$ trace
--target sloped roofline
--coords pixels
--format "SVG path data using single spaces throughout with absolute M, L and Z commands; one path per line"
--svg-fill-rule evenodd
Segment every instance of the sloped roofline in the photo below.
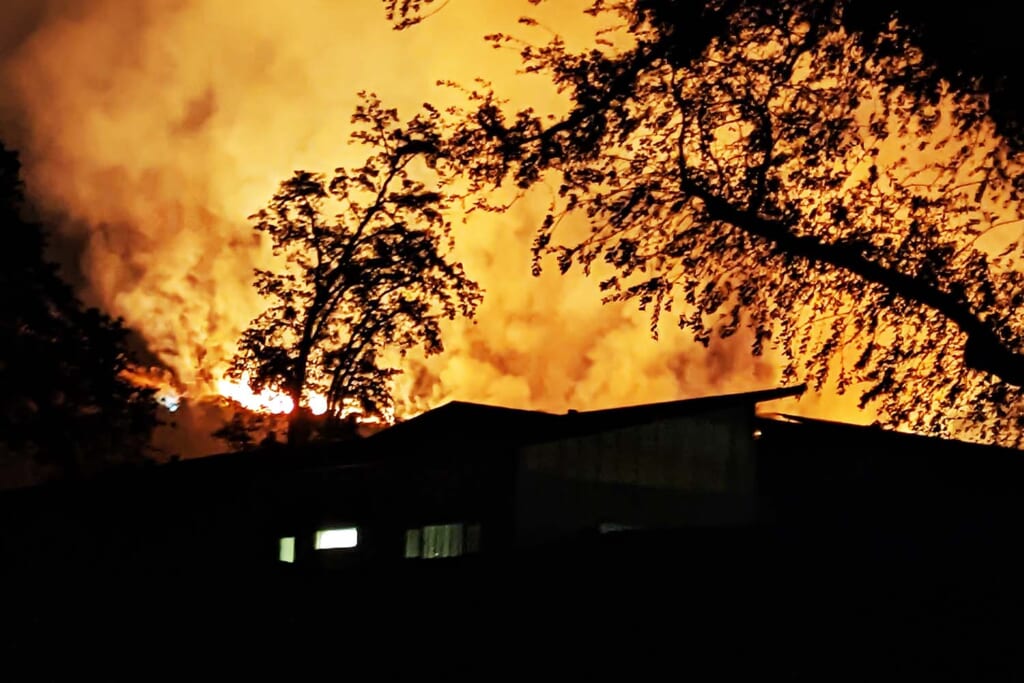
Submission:
M 570 414 L 598 417 L 636 413 L 650 413 L 653 417 L 701 412 L 731 405 L 754 404 L 801 395 L 807 391 L 806 383 L 790 387 L 783 387 L 730 394 L 715 395 L 655 403 L 640 404 L 600 410 L 574 412 L 570 410 Z
M 450 437 L 458 439 L 493 439 L 497 438 L 524 443 L 548 440 L 647 423 L 660 419 L 700 413 L 737 406 L 753 406 L 762 402 L 800 395 L 808 388 L 802 384 L 797 386 L 644 404 L 589 411 L 571 411 L 559 414 L 547 412 L 509 408 L 471 402 L 451 401 L 370 437 L 371 442 L 381 443 L 408 439 L 427 440 Z
M 597 416 L 635 412 L 660 412 L 669 413 L 702 411 L 707 408 L 713 408 L 733 404 L 753 404 L 801 395 L 807 391 L 806 383 L 790 387 L 782 387 L 729 394 L 719 394 L 661 402 L 628 405 L 613 408 L 583 411 L 570 410 L 566 413 L 553 413 L 544 411 L 512 408 L 480 403 L 455 400 L 449 401 L 410 420 L 410 422 L 442 410 L 456 409 L 462 407 L 492 411 L 508 415 L 535 416 L 547 416 L 578 415 Z

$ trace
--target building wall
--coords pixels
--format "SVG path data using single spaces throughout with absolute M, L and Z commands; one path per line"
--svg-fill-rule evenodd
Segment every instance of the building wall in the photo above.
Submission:
M 1005 525 L 1017 527 L 1024 518 L 1024 500 L 1019 493 L 1024 482 L 1024 459 L 1018 451 L 885 431 L 875 428 L 825 423 L 796 424 L 766 419 L 758 424 L 764 435 L 758 442 L 758 471 L 764 521 L 784 527 L 851 528 L 873 531 L 912 530 L 951 531 L 968 535 L 1001 531 Z
M 516 532 L 519 545 L 540 542 L 576 533 L 600 530 L 602 525 L 653 527 L 710 526 L 750 523 L 755 517 L 756 478 L 753 435 L 753 406 L 742 406 L 726 410 L 660 420 L 651 423 L 531 445 L 520 450 L 516 487 Z
M 508 547 L 512 521 L 512 487 L 514 467 L 511 452 L 486 444 L 444 450 L 441 445 L 386 459 L 367 467 L 304 472 L 287 482 L 275 482 L 268 495 L 276 509 L 276 537 L 294 536 L 296 540 L 295 564 L 300 566 L 332 568 L 370 563 L 389 564 L 406 562 L 406 532 L 436 525 L 458 524 L 479 529 L 475 550 L 490 553 Z M 350 526 L 359 528 L 359 546 L 350 550 L 318 552 L 313 549 L 313 539 L 317 530 Z

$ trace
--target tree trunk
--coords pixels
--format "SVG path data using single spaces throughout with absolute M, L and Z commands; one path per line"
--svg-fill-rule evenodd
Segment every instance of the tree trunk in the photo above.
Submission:
M 309 338 L 309 329 L 308 323 L 303 339 L 299 346 L 295 374 L 288 392 L 293 402 L 293 408 L 288 419 L 287 442 L 288 446 L 299 446 L 309 442 L 311 427 L 308 411 L 300 403 L 304 387 L 311 345 Z
M 298 405 L 296 400 L 295 407 L 289 417 L 287 435 L 287 443 L 291 446 L 300 446 L 308 443 L 310 439 L 312 426 L 309 413 L 307 409 Z

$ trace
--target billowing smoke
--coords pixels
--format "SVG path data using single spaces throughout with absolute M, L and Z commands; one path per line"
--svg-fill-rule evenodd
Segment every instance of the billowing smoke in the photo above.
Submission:
M 563 104 L 544 82 L 515 75 L 517 56 L 485 45 L 483 34 L 514 29 L 518 15 L 529 12 L 570 39 L 582 41 L 592 31 L 576 0 L 534 6 L 508 0 L 455 3 L 414 30 L 396 33 L 386 24 L 379 0 L 254 0 L 242 4 L 209 0 L 8 0 L 0 11 L 0 137 L 22 153 L 29 195 L 59 218 L 62 242 L 77 248 L 63 257 L 67 271 L 80 274 L 82 297 L 121 317 L 141 334 L 150 351 L 194 398 L 212 391 L 239 334 L 262 306 L 251 287 L 252 267 L 268 263 L 268 248 L 257 240 L 246 219 L 270 197 L 279 181 L 298 168 L 327 171 L 359 160 L 346 144 L 348 118 L 359 90 L 371 90 L 410 116 L 423 101 L 439 98 L 438 77 L 466 82 L 482 74 L 518 103 L 555 111 Z M 769 386 L 779 379 L 771 359 L 752 359 L 742 335 L 704 351 L 667 323 L 659 343 L 650 339 L 648 316 L 627 307 L 600 305 L 597 283 L 577 274 L 529 276 L 529 243 L 542 211 L 542 196 L 533 208 L 526 202 L 507 215 L 477 219 L 459 229 L 458 256 L 487 292 L 476 323 L 452 324 L 446 338 L 447 352 L 429 359 L 409 357 L 399 386 L 400 402 L 409 413 L 453 398 L 551 410 L 585 409 Z

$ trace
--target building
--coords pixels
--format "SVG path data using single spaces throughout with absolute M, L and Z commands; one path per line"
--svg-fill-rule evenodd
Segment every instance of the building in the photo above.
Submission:
M 83 484 L 59 484 L 6 494 L 0 502 L 6 520 L 2 546 L 4 567 L 17 572 L 66 571 L 180 576 L 221 571 L 289 575 L 371 567 L 456 566 L 489 558 L 556 557 L 567 552 L 638 552 L 637 544 L 746 543 L 792 534 L 821 548 L 834 540 L 847 547 L 852 534 L 869 534 L 874 539 L 900 532 L 919 538 L 996 535 L 1020 523 L 1023 507 L 1016 493 L 1024 479 L 1020 452 L 780 415 L 758 416 L 773 400 L 802 393 L 802 386 L 596 411 L 555 414 L 453 402 L 364 439 L 292 449 L 282 446 L 118 472 Z M 458 556 L 459 563 L 433 563 Z

